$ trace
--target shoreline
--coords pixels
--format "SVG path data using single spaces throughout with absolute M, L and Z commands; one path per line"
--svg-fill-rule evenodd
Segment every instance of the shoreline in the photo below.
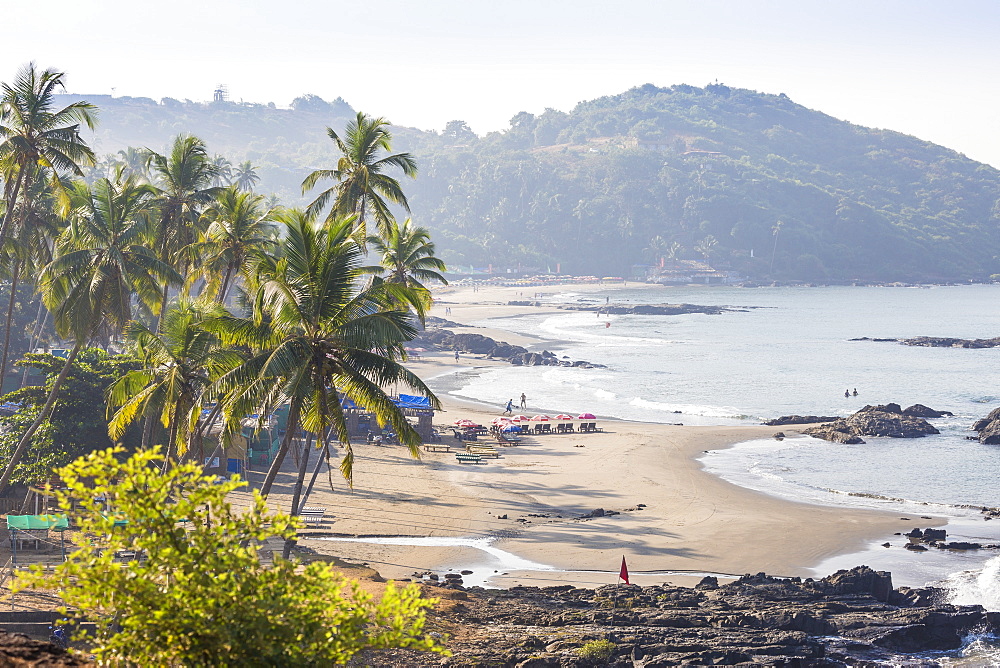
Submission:
M 501 448 L 501 458 L 478 466 L 457 464 L 452 453 L 423 453 L 420 461 L 412 460 L 399 446 L 357 448 L 353 491 L 334 471 L 333 488 L 318 485 L 308 503 L 328 507 L 335 521 L 320 531 L 303 531 L 301 544 L 315 551 L 365 563 L 389 578 L 409 578 L 427 572 L 473 570 L 468 582 L 504 588 L 520 584 L 597 586 L 616 582 L 623 555 L 637 584 L 670 583 L 692 586 L 706 573 L 739 575 L 748 572 L 810 577 L 818 565 L 838 556 L 862 553 L 875 542 L 917 526 L 892 511 L 837 507 L 799 502 L 740 487 L 708 472 L 698 458 L 707 451 L 732 448 L 742 442 L 770 437 L 778 429 L 764 426 L 686 426 L 602 419 L 603 433 L 528 437 L 522 446 Z M 471 324 L 502 315 L 540 314 L 557 309 L 505 306 L 517 298 L 518 288 L 450 289 L 446 302 L 438 301 L 432 313 L 499 340 L 528 346 L 519 335 L 499 329 L 475 327 Z M 464 356 L 456 365 L 447 353 L 430 353 L 410 367 L 439 392 L 442 378 L 464 371 L 508 364 Z M 445 412 L 436 416 L 435 425 L 444 426 L 464 416 L 486 424 L 502 410 L 440 391 Z M 329 534 L 429 537 L 432 544 L 396 545 L 321 540 Z M 541 288 L 546 293 L 606 291 L 608 286 L 571 286 Z M 945 519 L 920 520 L 920 526 L 943 526 Z M 580 518 L 599 508 L 607 513 L 604 517 Z M 277 483 L 274 498 L 281 499 L 283 484 Z M 798 433 L 794 427 L 783 427 L 789 437 Z

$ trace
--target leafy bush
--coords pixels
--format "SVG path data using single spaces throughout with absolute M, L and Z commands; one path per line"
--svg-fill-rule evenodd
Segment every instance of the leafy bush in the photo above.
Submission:
M 615 643 L 605 639 L 589 641 L 585 643 L 578 649 L 578 653 L 582 658 L 599 661 L 606 661 L 612 656 L 617 646 Z
M 221 483 L 213 476 L 204 476 L 198 466 L 189 462 L 162 473 L 159 451 L 140 452 L 120 462 L 121 449 L 109 449 L 84 456 L 58 471 L 67 489 L 50 491 L 66 514 L 74 513 L 76 550 L 50 574 L 39 566 L 17 573 L 15 588 L 41 587 L 60 590 L 67 609 L 97 622 L 97 636 L 90 639 L 100 664 L 126 666 L 325 666 L 346 664 L 361 649 L 404 647 L 441 652 L 442 648 L 423 634 L 424 612 L 435 601 L 421 598 L 415 585 L 398 588 L 389 583 L 380 602 L 322 562 L 302 564 L 278 559 L 270 569 L 261 565 L 257 546 L 270 537 L 286 538 L 294 533 L 298 521 L 285 514 L 267 515 L 263 498 L 255 492 L 249 509 L 233 511 L 225 496 L 246 484 L 238 479 Z M 115 556 L 124 550 L 139 557 L 121 564 Z

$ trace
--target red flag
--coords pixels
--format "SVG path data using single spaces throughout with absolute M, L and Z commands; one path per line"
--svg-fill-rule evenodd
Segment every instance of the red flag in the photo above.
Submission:
M 625 558 L 623 555 L 620 573 L 619 578 L 625 581 L 625 584 L 630 584 L 629 581 L 628 571 Z

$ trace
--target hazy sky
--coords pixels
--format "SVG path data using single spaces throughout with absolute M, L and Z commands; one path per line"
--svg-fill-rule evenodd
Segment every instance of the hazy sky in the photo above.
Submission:
M 786 94 L 798 103 L 858 124 L 894 129 L 939 143 L 1000 168 L 999 93 L 996 74 L 1000 69 L 1000 4 L 994 0 L 732 1 L 708 0 L 507 0 L 500 2 L 441 0 L 289 0 L 283 1 L 181 0 L 153 3 L 142 0 L 49 0 L 44 3 L 4 3 L 5 31 L 0 47 L 0 80 L 8 80 L 29 60 L 66 71 L 70 92 L 207 100 L 218 83 L 228 84 L 232 99 L 288 105 L 298 94 L 313 93 L 330 100 L 340 95 L 359 110 L 389 118 L 393 123 L 440 130 L 449 119 L 465 119 L 477 133 L 500 129 L 519 111 L 542 112 L 547 106 L 567 111 L 579 101 L 619 92 L 643 83 L 704 85 L 715 80 L 733 86 Z

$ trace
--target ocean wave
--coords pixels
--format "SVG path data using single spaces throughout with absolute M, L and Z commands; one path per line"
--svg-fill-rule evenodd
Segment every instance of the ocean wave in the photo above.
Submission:
M 674 413 L 678 412 L 689 415 L 696 415 L 706 417 L 713 417 L 748 420 L 758 418 L 740 413 L 738 409 L 732 407 L 661 402 L 653 401 L 636 397 L 627 402 L 631 405 L 659 412 Z

